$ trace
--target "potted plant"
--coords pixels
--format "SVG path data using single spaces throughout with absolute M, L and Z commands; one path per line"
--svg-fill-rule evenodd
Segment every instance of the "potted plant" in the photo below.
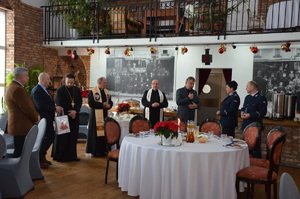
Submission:
M 175 138 L 176 140 L 178 137 L 178 128 L 180 128 L 180 126 L 179 126 L 172 121 L 163 121 L 155 124 L 154 128 L 154 132 L 156 132 L 156 136 L 161 136 L 162 141 L 161 142 L 162 145 L 166 145 L 168 146 L 172 144 L 172 140 Z
M 70 31 L 77 32 L 80 36 L 84 36 L 94 34 L 98 31 L 101 35 L 106 35 L 110 33 L 110 29 L 107 11 L 108 0 L 49 0 L 49 4 L 54 8 L 55 15 L 61 15 L 66 23 L 69 25 Z
M 127 103 L 122 103 L 118 104 L 118 106 L 116 110 L 119 115 L 128 113 L 132 114 L 134 113 L 133 110 L 130 109 L 131 106 Z

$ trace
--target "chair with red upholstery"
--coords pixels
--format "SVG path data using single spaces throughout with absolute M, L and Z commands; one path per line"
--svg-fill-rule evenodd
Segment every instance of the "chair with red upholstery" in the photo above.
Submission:
M 148 119 L 142 116 L 138 115 L 135 116 L 130 120 L 129 125 L 129 133 L 137 134 L 141 131 L 149 131 L 151 127 L 151 125 Z
M 286 134 L 280 129 L 277 128 L 270 131 L 267 138 L 268 148 L 268 154 L 267 159 L 269 162 L 268 168 L 257 166 L 250 166 L 243 169 L 237 172 L 236 177 L 236 189 L 239 194 L 239 185 L 240 181 L 247 182 L 247 198 L 253 198 L 254 192 L 254 184 L 264 184 L 266 192 L 267 199 L 271 199 L 271 185 L 273 185 L 273 190 L 274 198 L 277 198 L 277 181 L 279 165 L 283 145 L 286 139 Z
M 221 135 L 222 133 L 222 128 L 221 124 L 217 119 L 213 118 L 208 118 L 202 122 L 199 129 L 200 132 L 204 132 L 213 131 L 214 133 L 214 135 Z
M 259 123 L 258 122 L 254 122 L 246 126 L 246 127 L 243 132 L 243 138 L 246 142 L 248 146 L 249 150 L 249 154 L 251 158 L 255 156 L 256 151 L 258 147 L 258 141 L 259 135 L 261 132 L 261 128 Z
M 173 118 L 170 120 L 168 121 L 172 121 L 176 124 L 178 124 L 178 119 L 180 119 L 180 131 L 185 132 L 187 132 L 187 128 L 186 124 L 182 118 L 178 117 L 177 119 Z
M 119 157 L 120 147 L 119 141 L 121 133 L 121 129 L 119 123 L 115 120 L 112 118 L 108 117 L 105 119 L 104 128 L 104 129 L 106 144 L 108 151 L 107 158 L 107 162 L 105 180 L 105 184 L 107 184 L 107 180 L 109 165 L 109 161 L 112 161 L 117 163 L 116 170 L 116 179 L 118 179 L 118 161 Z M 111 146 L 116 145 L 116 149 L 112 150 Z
M 250 166 L 260 166 L 258 167 L 268 168 L 269 166 L 269 162 L 268 158 L 269 154 L 269 149 L 275 140 L 280 136 L 283 131 L 282 127 L 279 126 L 273 129 L 268 133 L 266 146 L 267 150 L 267 154 L 265 159 L 251 158 L 250 159 Z

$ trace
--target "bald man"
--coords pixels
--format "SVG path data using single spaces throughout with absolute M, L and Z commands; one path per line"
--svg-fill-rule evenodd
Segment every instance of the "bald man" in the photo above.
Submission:
M 47 123 L 46 127 L 46 131 L 41 145 L 40 152 L 40 164 L 41 168 L 48 168 L 48 166 L 52 164 L 51 163 L 50 161 L 46 160 L 46 153 L 49 148 L 53 142 L 55 137 L 55 134 L 53 124 L 55 113 L 55 111 L 59 113 L 63 110 L 60 106 L 55 106 L 55 104 L 53 100 L 51 95 L 48 93 L 47 89 L 51 82 L 49 74 L 45 73 L 41 73 L 38 78 L 39 82 L 32 90 L 31 95 L 34 102 L 35 108 L 38 113 L 39 113 L 41 118 L 45 118 Z
M 150 121 L 152 128 L 153 128 L 156 123 L 162 121 L 163 121 L 163 108 L 167 107 L 168 106 L 168 102 L 164 92 L 162 92 L 159 88 L 159 84 L 158 80 L 154 79 L 151 84 L 151 89 L 145 91 L 143 96 L 142 99 L 142 103 L 144 107 L 144 114 L 146 118 Z

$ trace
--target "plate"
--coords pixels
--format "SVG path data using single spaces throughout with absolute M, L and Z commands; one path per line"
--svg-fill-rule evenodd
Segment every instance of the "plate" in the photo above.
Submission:
M 247 142 L 245 140 L 237 139 L 233 139 L 234 143 L 246 144 L 245 143 Z
M 141 136 L 139 134 L 135 134 L 131 133 L 127 135 L 130 137 L 136 137 Z
M 236 149 L 240 149 L 243 147 L 241 145 L 237 144 L 233 144 L 226 146 L 226 148 Z

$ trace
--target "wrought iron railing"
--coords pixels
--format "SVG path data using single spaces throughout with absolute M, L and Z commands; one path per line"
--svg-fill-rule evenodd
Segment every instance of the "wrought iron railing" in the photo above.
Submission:
M 167 1 L 158 1 L 150 0 L 149 3 L 119 4 L 115 2 L 108 6 L 97 3 L 88 3 L 85 5 L 60 5 L 44 6 L 44 30 L 43 38 L 44 42 L 75 39 L 92 39 L 95 43 L 103 39 L 130 38 L 148 38 L 186 36 L 217 35 L 238 34 L 248 34 L 290 31 L 299 31 L 300 21 L 300 17 L 299 13 L 300 5 L 299 0 L 282 1 L 278 0 L 269 1 L 259 0 L 211 0 L 187 1 L 183 0 Z

